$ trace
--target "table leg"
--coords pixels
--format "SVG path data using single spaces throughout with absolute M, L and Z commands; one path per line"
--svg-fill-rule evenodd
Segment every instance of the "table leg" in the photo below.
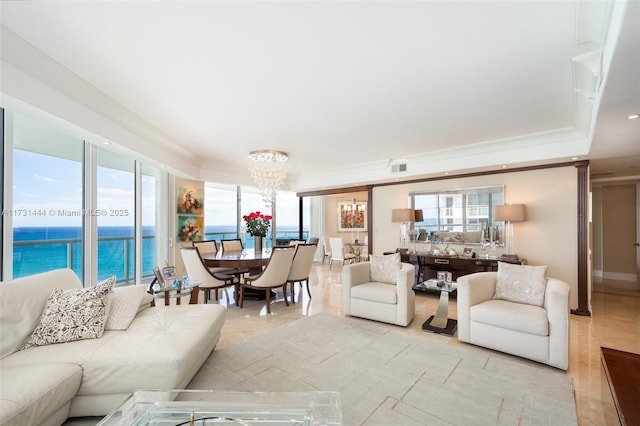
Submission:
M 446 291 L 441 291 L 440 296 L 439 302 L 436 313 L 431 323 L 432 326 L 437 327 L 443 328 L 447 327 L 448 319 L 448 307 L 449 293 Z
M 430 317 L 422 326 L 423 330 L 451 336 L 454 334 L 457 327 L 457 320 L 448 318 L 448 308 L 449 292 L 445 291 L 441 291 L 440 298 L 436 314 Z

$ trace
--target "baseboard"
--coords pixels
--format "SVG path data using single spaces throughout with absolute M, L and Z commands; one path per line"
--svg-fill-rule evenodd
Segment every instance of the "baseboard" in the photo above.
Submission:
M 638 279 L 637 274 L 626 273 L 608 272 L 603 272 L 601 277 L 604 279 L 614 280 L 619 281 L 624 281 L 637 282 Z

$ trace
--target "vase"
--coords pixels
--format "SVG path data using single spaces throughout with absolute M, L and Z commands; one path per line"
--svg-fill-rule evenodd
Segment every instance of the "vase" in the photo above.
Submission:
M 258 236 L 254 236 L 254 247 L 255 253 L 262 253 L 262 238 L 264 237 Z

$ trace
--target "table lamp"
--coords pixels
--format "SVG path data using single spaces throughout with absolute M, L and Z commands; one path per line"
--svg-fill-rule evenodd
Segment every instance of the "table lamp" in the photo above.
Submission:
M 513 253 L 513 222 L 520 222 L 525 220 L 525 206 L 522 204 L 507 204 L 503 205 L 495 206 L 494 220 L 506 222 L 505 233 L 506 231 L 507 249 L 507 253 L 501 255 L 501 258 L 507 260 L 518 260 L 518 255 Z
M 400 244 L 401 248 L 407 248 L 406 243 L 406 224 L 415 221 L 415 209 L 403 208 L 405 209 L 392 209 L 392 222 L 397 223 L 401 223 L 401 227 Z

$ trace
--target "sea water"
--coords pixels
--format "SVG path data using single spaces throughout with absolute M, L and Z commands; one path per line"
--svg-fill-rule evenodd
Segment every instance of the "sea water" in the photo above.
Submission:
M 81 277 L 83 260 L 82 239 L 82 227 L 14 227 L 13 277 L 17 278 L 54 269 L 70 267 Z M 133 280 L 134 270 L 134 228 L 127 226 L 107 226 L 98 228 L 98 281 L 115 275 L 120 283 Z M 157 240 L 155 236 L 155 227 L 142 227 L 142 277 L 153 277 L 153 269 L 156 265 L 155 257 Z M 205 231 L 205 239 L 229 239 L 236 238 L 236 226 L 206 226 Z M 277 238 L 297 238 L 297 228 L 289 227 L 287 228 L 278 228 Z M 245 248 L 253 248 L 253 237 L 242 238 Z

